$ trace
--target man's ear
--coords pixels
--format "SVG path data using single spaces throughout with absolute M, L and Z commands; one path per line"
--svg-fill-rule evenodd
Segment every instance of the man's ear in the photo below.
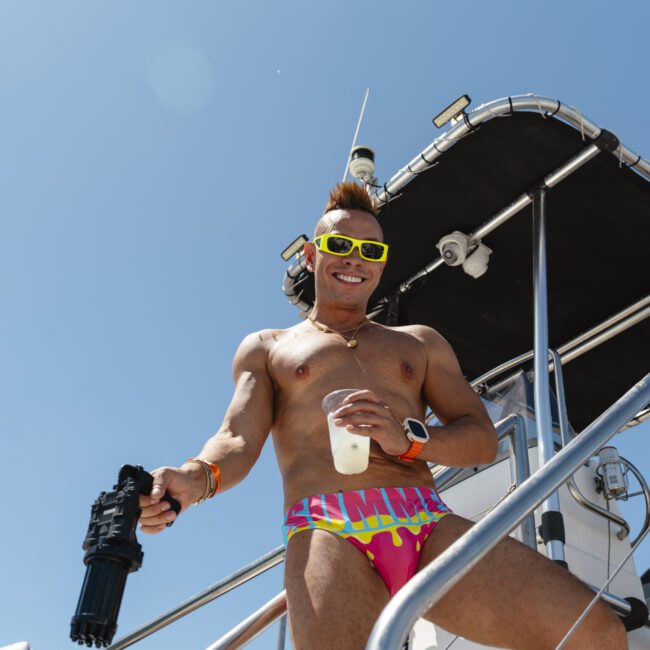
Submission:
M 314 244 L 310 242 L 305 242 L 303 250 L 307 268 L 308 271 L 313 272 L 314 268 L 315 258 L 315 248 Z

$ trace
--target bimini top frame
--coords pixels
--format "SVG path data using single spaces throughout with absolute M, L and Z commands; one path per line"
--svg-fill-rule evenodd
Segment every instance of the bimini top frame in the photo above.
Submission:
M 650 163 L 582 115 L 580 111 L 553 99 L 529 95 L 501 99 L 477 108 L 431 144 L 375 193 L 381 207 L 378 217 L 391 248 L 388 266 L 369 305 L 372 318 L 386 324 L 424 323 L 435 328 L 450 341 L 468 378 L 476 378 L 519 358 L 512 370 L 532 368 L 530 351 L 533 331 L 532 258 L 532 198 L 537 187 L 545 188 L 548 203 L 549 327 L 550 346 L 561 351 L 563 363 L 571 362 L 565 373 L 572 426 L 577 430 L 584 427 L 648 368 L 634 351 L 640 349 L 650 336 L 648 300 L 650 290 L 643 252 L 650 240 Z M 439 239 L 457 229 L 469 236 L 470 253 L 480 241 L 493 250 L 486 274 L 475 280 L 458 268 L 445 265 L 436 247 Z M 284 290 L 291 301 L 306 314 L 313 303 L 313 278 L 305 270 L 303 257 L 298 255 L 285 276 Z M 511 374 L 493 378 L 502 385 Z M 481 388 L 492 393 L 489 383 Z
M 556 117 L 563 120 L 580 131 L 582 140 L 595 139 L 601 134 L 602 128 L 581 114 L 579 109 L 572 107 L 557 100 L 532 94 L 501 98 L 479 106 L 440 137 L 434 140 L 432 144 L 396 174 L 380 189 L 376 193 L 377 200 L 381 203 L 386 204 L 413 178 L 430 167 L 441 155 L 452 147 L 460 140 L 484 123 L 494 118 L 508 116 L 516 112 L 537 112 L 545 119 Z M 650 163 L 620 142 L 613 153 L 621 163 L 633 169 L 650 181 Z

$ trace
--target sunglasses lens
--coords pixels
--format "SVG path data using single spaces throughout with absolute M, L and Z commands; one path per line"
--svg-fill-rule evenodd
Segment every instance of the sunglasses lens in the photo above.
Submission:
M 347 254 L 351 250 L 353 243 L 349 240 L 344 238 L 338 237 L 331 237 L 327 239 L 326 247 L 328 251 L 335 254 Z
M 361 252 L 362 256 L 368 259 L 375 260 L 379 260 L 382 256 L 384 251 L 384 247 L 379 244 L 366 242 L 361 245 Z

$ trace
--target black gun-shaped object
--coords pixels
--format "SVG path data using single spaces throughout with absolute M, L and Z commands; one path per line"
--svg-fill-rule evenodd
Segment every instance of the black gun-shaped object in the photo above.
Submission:
M 117 620 L 128 573 L 137 571 L 142 564 L 143 554 L 135 533 L 141 510 L 139 504 L 140 495 L 150 495 L 154 478 L 140 466 L 123 465 L 120 470 L 117 483 L 111 492 L 101 492 L 92 507 L 88 531 L 82 547 L 85 552 L 84 561 L 87 567 L 76 612 L 71 621 L 71 639 L 80 645 L 106 647 L 111 643 L 117 627 Z M 180 504 L 166 493 L 163 499 L 169 502 L 172 509 L 178 514 L 180 510 Z

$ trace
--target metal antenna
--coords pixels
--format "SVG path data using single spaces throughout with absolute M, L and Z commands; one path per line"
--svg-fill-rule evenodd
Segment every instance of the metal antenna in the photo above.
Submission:
M 345 170 L 342 181 L 344 182 L 347 176 L 350 162 L 350 158 L 353 150 L 356 144 L 357 139 L 361 124 L 363 119 L 368 98 L 370 90 L 370 88 L 367 88 L 358 121 L 351 148 L 347 158 Z

